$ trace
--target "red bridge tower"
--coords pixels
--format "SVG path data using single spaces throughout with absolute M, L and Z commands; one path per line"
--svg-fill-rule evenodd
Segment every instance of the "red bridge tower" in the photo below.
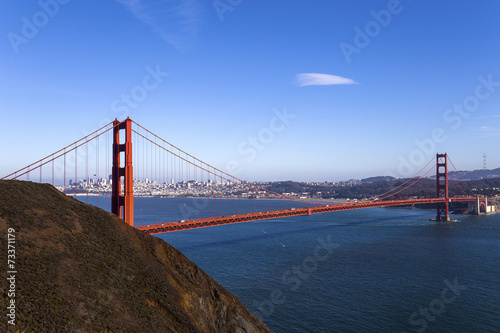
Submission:
M 112 178 L 112 200 L 111 207 L 112 213 L 123 219 L 129 225 L 134 226 L 133 180 L 132 151 L 132 120 L 128 117 L 125 121 L 119 122 L 116 118 L 113 124 L 113 155 Z M 125 142 L 120 144 L 120 131 L 125 129 Z M 124 167 L 121 166 L 121 153 L 124 153 Z M 124 185 L 122 192 L 122 176 Z
M 450 221 L 449 212 L 449 203 L 448 180 L 447 153 L 443 154 L 436 154 L 436 188 L 437 192 L 436 198 L 446 198 L 445 203 L 437 203 L 437 212 L 436 221 Z

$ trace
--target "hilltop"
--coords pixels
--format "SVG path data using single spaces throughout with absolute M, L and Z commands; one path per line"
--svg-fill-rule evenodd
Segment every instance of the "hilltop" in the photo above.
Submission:
M 371 177 L 363 179 L 361 179 L 361 182 L 364 183 L 370 183 L 386 181 L 390 181 L 395 179 L 394 177 L 390 176 L 374 176 L 376 177 Z
M 46 332 L 271 332 L 268 328 L 233 295 L 209 276 L 177 250 L 165 242 L 128 226 L 114 215 L 66 196 L 50 185 L 16 181 L 0 181 L 0 236 L 4 245 L 8 228 L 14 228 L 16 239 L 16 326 L 7 325 L 11 331 Z M 6 317 L 6 310 L 10 298 L 4 281 L 1 286 L 2 322 Z M 7 262 L 5 246 L 0 255 L 2 263 Z

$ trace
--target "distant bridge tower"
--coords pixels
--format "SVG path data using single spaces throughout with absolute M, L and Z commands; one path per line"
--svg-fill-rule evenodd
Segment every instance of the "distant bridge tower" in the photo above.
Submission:
M 450 221 L 449 212 L 449 203 L 448 180 L 447 153 L 443 154 L 436 154 L 436 182 L 437 198 L 446 198 L 445 203 L 437 203 L 437 212 L 436 221 Z
M 112 198 L 111 209 L 112 213 L 123 219 L 129 225 L 134 226 L 133 180 L 132 151 L 132 121 L 128 117 L 125 121 L 119 122 L 116 118 L 113 124 L 113 155 L 112 178 Z M 125 138 L 124 143 L 120 143 L 120 131 L 125 130 Z M 124 153 L 124 167 L 121 166 L 121 153 Z M 124 190 L 122 194 L 122 184 L 124 184 Z

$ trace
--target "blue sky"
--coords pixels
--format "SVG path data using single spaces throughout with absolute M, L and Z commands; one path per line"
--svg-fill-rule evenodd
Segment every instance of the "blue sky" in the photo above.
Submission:
M 328 181 L 379 175 L 407 176 L 417 171 L 437 152 L 448 152 L 459 169 L 481 169 L 485 152 L 489 168 L 500 167 L 500 20 L 500 1 L 334 1 L 330 0 L 292 1 L 110 0 L 42 0 L 4 3 L 0 16 L 0 141 L 0 175 L 16 170 L 78 139 L 104 121 L 128 116 L 160 136 L 210 164 L 249 180 L 309 180 Z

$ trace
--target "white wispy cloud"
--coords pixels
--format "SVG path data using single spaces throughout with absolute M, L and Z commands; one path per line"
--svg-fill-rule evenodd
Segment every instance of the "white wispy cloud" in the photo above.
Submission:
M 484 126 L 482 126 L 477 129 L 481 134 L 481 138 L 486 138 L 500 136 L 500 127 Z
M 146 24 L 157 34 L 164 40 L 178 49 L 182 49 L 190 46 L 200 30 L 202 19 L 202 5 L 199 0 L 115 0 L 119 3 L 125 6 L 138 19 Z
M 296 82 L 299 87 L 315 85 L 338 85 L 357 84 L 357 82 L 351 79 L 338 76 L 334 75 L 317 73 L 301 73 L 297 75 Z

